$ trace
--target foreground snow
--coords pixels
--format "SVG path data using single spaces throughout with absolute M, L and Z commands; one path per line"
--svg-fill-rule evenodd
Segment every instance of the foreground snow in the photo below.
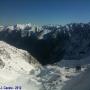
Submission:
M 90 90 L 90 68 L 88 68 L 85 72 L 72 79 L 66 83 L 66 85 L 61 89 L 64 90 Z
M 62 60 L 62 61 L 57 63 L 53 65 L 42 66 L 37 64 L 38 62 L 34 62 L 36 63 L 36 65 L 35 65 L 31 63 L 34 58 L 27 52 L 23 50 L 21 50 L 7 44 L 7 43 L 0 41 L 0 86 L 9 86 L 13 87 L 17 86 L 21 86 L 21 90 L 90 90 L 90 85 L 89 87 L 90 79 L 90 69 L 89 65 L 90 63 L 89 59 L 90 57 L 88 57 L 84 59 L 78 61 L 74 60 L 73 61 L 67 60 Z M 79 65 L 81 66 L 81 70 L 76 70 L 76 66 Z

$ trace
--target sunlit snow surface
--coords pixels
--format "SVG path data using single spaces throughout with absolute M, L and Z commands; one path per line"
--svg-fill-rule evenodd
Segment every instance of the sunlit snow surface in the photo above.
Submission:
M 12 46 L 8 45 L 8 44 L 1 41 L 0 42 L 0 86 L 10 86 L 14 87 L 17 86 L 21 86 L 21 90 L 90 90 L 90 85 L 89 87 L 90 79 L 90 72 L 89 65 L 90 61 L 89 59 L 90 57 L 86 58 L 82 60 L 77 61 L 75 60 L 72 61 L 68 60 L 62 60 L 62 61 L 57 63 L 53 65 L 39 66 L 33 65 L 28 62 L 28 58 L 27 58 L 29 54 L 26 51 L 18 49 Z M 75 67 L 78 65 L 81 65 L 81 70 L 77 71 Z

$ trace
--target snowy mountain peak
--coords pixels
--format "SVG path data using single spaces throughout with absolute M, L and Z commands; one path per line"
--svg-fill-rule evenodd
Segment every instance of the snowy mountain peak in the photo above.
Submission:
M 17 24 L 13 27 L 17 30 L 21 30 L 19 29 L 23 30 L 29 28 L 33 27 L 32 26 L 30 22 L 29 24 Z
M 29 23 L 27 24 L 22 24 L 10 25 L 4 26 L 0 26 L 0 30 L 26 30 L 24 29 L 28 30 L 26 29 L 31 29 L 32 25 L 33 24 Z

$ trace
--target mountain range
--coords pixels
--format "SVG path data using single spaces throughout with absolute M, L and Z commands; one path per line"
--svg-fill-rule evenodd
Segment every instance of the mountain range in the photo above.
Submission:
M 63 26 L 61 25 L 46 25 L 40 26 L 29 24 L 20 24 L 9 26 L 0 26 L 0 85 L 0 89 L 11 88 L 15 90 L 16 86 L 17 86 L 22 90 L 90 90 L 90 84 L 89 86 L 90 80 L 90 23 L 71 23 Z
M 61 60 L 62 59 L 66 59 L 70 60 L 74 59 L 78 60 L 84 57 L 86 57 L 90 55 L 90 23 L 71 23 L 63 26 L 61 25 L 48 25 L 38 26 L 30 24 L 19 24 L 11 26 L 0 26 L 0 40 L 2 40 L 10 44 L 22 49 L 29 51 L 40 63 L 44 65 L 48 64 L 52 63 L 51 64 Z

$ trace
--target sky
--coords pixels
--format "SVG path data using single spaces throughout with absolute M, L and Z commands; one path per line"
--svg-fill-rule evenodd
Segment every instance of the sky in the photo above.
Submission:
M 24 23 L 30 23 L 30 22 L 34 24 L 42 25 L 47 24 L 65 24 L 75 22 L 90 22 L 90 0 L 0 0 L 0 25 L 10 25 L 19 23 L 23 24 Z

